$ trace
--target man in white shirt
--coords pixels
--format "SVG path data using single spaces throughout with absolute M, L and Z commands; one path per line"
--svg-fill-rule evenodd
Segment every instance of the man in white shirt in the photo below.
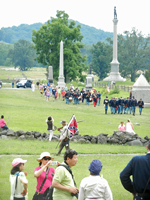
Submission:
M 102 200 L 113 200 L 112 193 L 110 188 L 106 179 L 104 179 L 101 175 L 100 177 L 100 172 L 102 168 L 102 164 L 100 160 L 96 159 L 94 160 L 93 160 L 89 166 L 90 176 L 83 179 L 82 180 L 80 184 L 79 195 L 79 196 L 78 200 L 89 200 L 93 199 Z

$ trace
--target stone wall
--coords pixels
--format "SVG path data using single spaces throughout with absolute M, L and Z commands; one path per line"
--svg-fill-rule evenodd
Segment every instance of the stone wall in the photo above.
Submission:
M 107 135 L 109 134 L 101 133 L 96 136 L 88 135 L 84 135 L 82 136 L 78 134 L 71 138 L 71 142 L 79 143 L 81 144 L 86 143 L 91 144 L 89 143 L 98 144 L 116 144 L 120 145 L 139 146 L 146 146 L 148 143 L 150 139 L 148 136 L 145 136 L 144 139 L 139 136 L 136 134 L 133 135 L 133 134 L 126 132 L 118 131 L 114 131 L 113 135 L 109 136 Z M 49 138 L 49 134 L 45 133 L 42 133 L 34 131 L 27 131 L 25 132 L 21 130 L 14 132 L 16 131 L 10 130 L 4 130 L 0 129 L 0 139 L 10 139 L 29 140 L 38 140 L 47 141 Z M 58 141 L 60 136 L 58 133 L 58 135 L 54 134 L 52 140 L 53 141 Z

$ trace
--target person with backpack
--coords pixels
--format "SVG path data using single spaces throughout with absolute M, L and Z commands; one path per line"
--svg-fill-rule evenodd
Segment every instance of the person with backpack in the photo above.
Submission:
M 15 158 L 12 162 L 12 167 L 9 180 L 11 185 L 11 193 L 10 200 L 25 200 L 26 198 L 27 192 L 28 180 L 26 178 L 27 173 L 23 172 L 24 168 L 25 168 L 25 164 L 27 161 L 28 160 L 24 160 L 20 158 Z
M 78 197 L 78 189 L 76 186 L 75 180 L 74 179 L 73 174 L 70 168 L 76 165 L 77 161 L 77 153 L 75 150 L 69 149 L 65 152 L 64 157 L 64 162 L 57 167 L 55 173 L 52 183 L 52 187 L 54 188 L 53 196 L 53 200 L 73 200 Z

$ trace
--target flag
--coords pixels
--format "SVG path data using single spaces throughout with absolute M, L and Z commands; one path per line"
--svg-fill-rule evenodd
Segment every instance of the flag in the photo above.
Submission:
M 108 84 L 107 87 L 107 92 L 110 93 Z
M 78 127 L 76 119 L 74 113 L 68 125 L 68 128 L 70 132 L 70 138 L 73 137 L 78 130 Z

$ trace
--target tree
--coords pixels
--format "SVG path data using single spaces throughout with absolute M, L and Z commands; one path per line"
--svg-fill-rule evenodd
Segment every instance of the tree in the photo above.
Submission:
M 45 24 L 37 31 L 33 30 L 32 37 L 33 43 L 34 41 L 37 57 L 38 58 L 36 58 L 38 62 L 48 66 L 53 66 L 53 72 L 54 78 L 57 78 L 59 73 L 59 62 L 60 48 L 60 44 L 61 40 L 63 41 L 64 51 L 64 76 L 70 79 L 70 80 L 74 80 L 78 77 L 81 81 L 83 81 L 85 77 L 81 73 L 86 70 L 86 67 L 84 63 L 86 59 L 85 55 L 82 57 L 80 53 L 80 48 L 83 48 L 84 44 L 80 44 L 83 37 L 81 34 L 80 30 L 81 26 L 79 25 L 75 27 L 75 22 L 73 21 L 68 21 L 69 16 L 63 11 L 57 11 L 56 18 L 51 17 L 51 20 L 48 20 L 47 24 Z
M 32 47 L 32 46 L 31 42 L 24 40 L 20 39 L 19 41 L 14 44 L 14 49 L 9 51 L 8 57 L 9 56 L 11 58 L 15 65 L 15 67 L 19 66 L 20 70 L 25 71 L 26 71 L 34 65 L 35 51 Z
M 145 77 L 150 84 L 150 67 L 148 71 L 147 69 L 145 72 Z
M 108 72 L 109 72 L 110 68 L 110 64 L 112 57 L 112 47 L 109 45 L 99 41 L 99 42 L 96 43 L 98 44 L 93 44 L 93 48 L 91 49 L 92 57 L 92 63 L 91 61 L 93 71 L 98 75 L 99 79 L 100 80 L 101 80 L 106 77 Z
M 131 78 L 131 81 L 135 82 L 135 78 L 139 75 L 137 75 L 137 71 L 140 70 L 144 71 L 145 69 L 149 68 L 150 53 L 150 49 L 149 45 L 150 43 L 150 36 L 144 37 L 141 32 L 138 32 L 134 27 L 131 32 L 127 31 L 124 32 L 124 35 L 118 35 L 118 60 L 120 64 L 119 67 L 120 71 L 122 76 L 127 78 Z

